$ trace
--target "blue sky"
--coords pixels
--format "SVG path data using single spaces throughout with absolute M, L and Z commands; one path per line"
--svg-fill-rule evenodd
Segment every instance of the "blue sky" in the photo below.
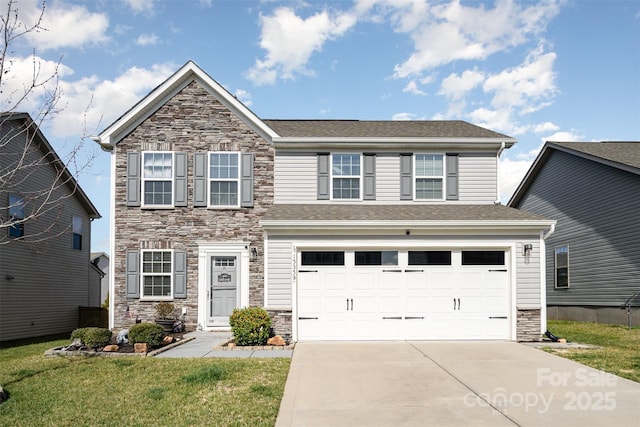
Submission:
M 59 85 L 62 90 L 61 111 L 43 125 L 43 132 L 62 156 L 67 155 L 84 134 L 97 134 L 188 60 L 194 61 L 263 119 L 323 118 L 389 120 L 460 119 L 510 135 L 520 141 L 504 153 L 500 165 L 500 196 L 505 203 L 546 140 L 567 141 L 640 140 L 640 2 L 619 0 L 463 1 L 387 0 L 325 1 L 138 0 L 48 0 L 41 31 L 29 33 L 12 44 L 8 57 L 12 66 L 4 79 L 0 102 L 6 110 L 6 94 L 18 89 L 31 74 L 33 52 L 44 76 L 60 58 Z M 104 217 L 93 223 L 92 250 L 109 252 L 109 155 L 96 149 L 88 139 L 79 156 L 92 161 L 79 175 L 81 185 Z M 21 22 L 33 23 L 41 1 L 16 0 Z M 40 101 L 34 95 L 17 108 L 35 115 Z M 0 10 L 4 15 L 7 3 L 3 0 Z

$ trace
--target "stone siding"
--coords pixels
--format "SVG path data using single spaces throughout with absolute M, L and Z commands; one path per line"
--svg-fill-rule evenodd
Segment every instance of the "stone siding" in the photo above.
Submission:
M 249 305 L 264 306 L 264 255 L 263 230 L 258 223 L 273 201 L 273 168 L 274 150 L 272 146 L 197 83 L 193 81 L 119 142 L 116 147 L 115 198 L 115 249 L 112 259 L 115 271 L 114 318 L 114 328 L 119 329 L 133 324 L 137 318 L 143 321 L 152 321 L 156 302 L 127 298 L 125 285 L 126 251 L 147 248 L 162 248 L 187 251 L 187 299 L 174 299 L 177 315 L 186 307 L 185 322 L 188 330 L 196 329 L 198 309 L 198 241 L 214 242 L 245 241 L 257 249 L 258 258 L 250 262 Z M 126 206 L 126 187 L 127 153 L 149 150 L 167 150 L 187 153 L 188 175 L 188 206 L 168 209 L 149 209 Z M 194 152 L 237 151 L 254 154 L 254 208 L 216 209 L 193 206 Z
M 289 310 L 267 310 L 272 320 L 272 324 L 273 334 L 282 336 L 287 342 L 290 342 L 292 338 L 292 312 Z
M 529 342 L 540 341 L 542 336 L 541 329 L 541 309 L 518 309 L 517 314 L 516 337 L 517 341 L 522 342 Z

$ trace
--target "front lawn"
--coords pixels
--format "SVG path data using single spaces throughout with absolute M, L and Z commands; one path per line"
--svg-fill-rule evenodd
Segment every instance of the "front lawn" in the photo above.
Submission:
M 290 363 L 287 358 L 271 359 L 159 359 L 147 357 L 59 357 L 47 358 L 43 354 L 46 349 L 68 344 L 70 339 L 65 339 L 0 349 L 0 383 L 10 394 L 9 400 L 0 405 L 0 425 L 13 426 L 198 426 L 203 425 L 248 426 L 271 426 L 275 423 Z
M 605 371 L 640 383 L 640 327 L 629 329 L 625 326 L 581 322 L 561 321 L 548 321 L 548 328 L 554 335 L 564 338 L 571 342 L 598 345 L 601 349 L 544 349 L 550 352 L 570 359 L 591 367 Z

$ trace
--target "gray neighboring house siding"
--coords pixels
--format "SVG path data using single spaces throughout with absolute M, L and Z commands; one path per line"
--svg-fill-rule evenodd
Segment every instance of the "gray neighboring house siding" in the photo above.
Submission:
M 605 323 L 627 323 L 626 310 L 621 310 L 622 305 L 632 294 L 640 291 L 640 168 L 633 167 L 633 160 L 640 152 L 640 143 L 617 147 L 621 149 L 629 149 L 629 163 L 620 168 L 606 159 L 588 158 L 590 153 L 573 151 L 599 148 L 617 151 L 614 145 L 607 147 L 594 147 L 584 144 L 619 144 L 615 143 L 548 143 L 527 176 L 530 180 L 523 183 L 510 202 L 510 206 L 557 220 L 556 231 L 546 241 L 546 266 L 548 318 L 553 319 L 564 319 L 590 321 Z M 559 290 L 555 286 L 555 257 L 554 247 L 569 245 L 569 288 Z M 640 325 L 640 296 L 633 301 L 633 322 Z
M 24 222 L 24 238 L 9 238 L 6 227 L 1 229 L 0 244 L 0 342 L 69 332 L 79 326 L 79 306 L 89 306 L 92 296 L 90 286 L 95 275 L 90 264 L 91 230 L 91 220 L 101 217 L 73 178 L 67 183 L 57 186 L 52 195 L 51 200 L 60 200 L 56 207 Z M 0 189 L 0 215 L 6 219 L 9 194 L 25 195 L 50 187 L 59 175 L 53 165 L 64 168 L 63 164 L 27 114 L 1 115 L 0 138 L 7 143 L 1 146 L 0 173 L 14 166 L 27 141 L 23 128 L 30 124 L 30 132 L 35 132 L 33 148 L 24 160 L 40 164 L 28 170 L 29 179 L 16 179 L 19 184 L 3 183 Z M 82 250 L 73 249 L 71 225 L 73 216 L 82 217 Z M 25 215 L 29 215 L 35 204 L 26 200 Z M 19 136 L 10 139 L 6 138 L 11 132 Z M 68 172 L 63 170 L 62 176 L 68 178 Z

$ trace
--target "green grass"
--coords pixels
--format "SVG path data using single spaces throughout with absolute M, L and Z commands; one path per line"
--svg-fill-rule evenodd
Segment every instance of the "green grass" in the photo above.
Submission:
M 548 321 L 548 328 L 554 335 L 564 338 L 571 342 L 598 345 L 600 349 L 544 349 L 547 351 L 570 359 L 591 367 L 605 371 L 640 383 L 640 328 L 636 327 L 629 329 L 626 326 L 564 321 Z
M 0 426 L 194 426 L 273 426 L 275 422 L 289 367 L 290 360 L 285 358 L 273 359 L 167 359 L 144 357 L 47 357 L 43 355 L 46 349 L 70 343 L 67 339 L 0 348 L 0 383 L 10 394 L 10 399 L 0 406 Z

